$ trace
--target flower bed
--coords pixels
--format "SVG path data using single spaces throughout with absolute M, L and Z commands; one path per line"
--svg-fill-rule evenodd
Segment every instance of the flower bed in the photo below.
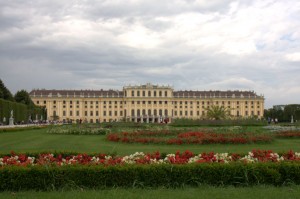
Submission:
M 53 126 L 47 130 L 47 133 L 56 134 L 65 134 L 82 135 L 105 135 L 111 131 L 108 129 L 98 127 L 94 127 L 80 126 L 81 127 L 73 126 Z
M 285 138 L 291 138 L 300 137 L 300 131 L 281 131 L 283 132 L 276 133 L 276 137 Z
M 279 186 L 287 183 L 300 184 L 300 153 L 290 151 L 280 155 L 271 151 L 259 150 L 254 150 L 246 155 L 239 154 L 217 153 L 203 153 L 196 155 L 189 151 L 179 153 L 163 155 L 157 152 L 151 154 L 137 153 L 122 157 L 114 157 L 103 154 L 92 156 L 86 154 L 68 155 L 61 154 L 56 155 L 47 153 L 34 156 L 30 156 L 22 154 L 13 154 L 6 156 L 0 156 L 0 191 L 41 190 L 58 190 L 66 188 L 84 188 L 99 189 L 117 187 L 172 187 L 197 186 L 203 184 L 218 186 L 222 185 L 237 186 L 250 186 L 260 184 L 265 184 Z
M 165 132 L 140 132 L 130 133 L 126 132 L 118 133 L 112 133 L 107 135 L 107 140 L 116 142 L 133 143 L 157 143 L 176 144 L 180 145 L 181 144 L 209 144 L 220 143 L 224 144 L 228 143 L 235 144 L 256 143 L 261 142 L 268 142 L 272 141 L 272 137 L 269 135 L 259 135 L 251 133 L 224 133 L 202 132 L 194 132 L 176 133 L 172 133 L 167 131 Z
M 253 150 L 246 155 L 238 154 L 206 152 L 199 154 L 195 154 L 189 150 L 182 153 L 178 152 L 171 154 L 163 155 L 159 152 L 149 153 L 137 152 L 130 155 L 121 157 L 119 156 L 112 156 L 104 154 L 100 154 L 92 156 L 86 154 L 68 155 L 60 154 L 56 155 L 48 153 L 41 154 L 37 156 L 33 156 L 22 154 L 17 154 L 13 153 L 10 155 L 0 157 L 0 168 L 12 165 L 13 166 L 37 166 L 50 165 L 54 166 L 77 165 L 100 165 L 111 166 L 133 164 L 143 165 L 146 164 L 180 164 L 203 163 L 222 163 L 241 162 L 245 163 L 264 162 L 272 162 L 293 161 L 300 162 L 300 153 L 290 151 L 280 155 L 269 150 Z

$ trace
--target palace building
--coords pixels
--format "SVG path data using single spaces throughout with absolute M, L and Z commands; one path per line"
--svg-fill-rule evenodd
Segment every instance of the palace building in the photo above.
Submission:
M 145 122 L 149 123 L 160 122 L 166 120 L 170 121 L 175 118 L 187 118 L 198 119 L 205 118 L 206 112 L 209 107 L 213 105 L 229 108 L 230 112 L 233 117 L 263 117 L 264 105 L 264 99 L 263 95 L 258 95 L 252 91 L 176 91 L 170 86 L 155 85 L 148 83 L 144 85 L 130 86 L 124 86 L 122 91 L 114 90 L 48 90 L 42 89 L 32 90 L 30 93 L 31 98 L 36 105 L 46 107 L 48 120 L 70 121 L 74 122 L 83 121 L 91 123 L 99 122 L 122 121 Z

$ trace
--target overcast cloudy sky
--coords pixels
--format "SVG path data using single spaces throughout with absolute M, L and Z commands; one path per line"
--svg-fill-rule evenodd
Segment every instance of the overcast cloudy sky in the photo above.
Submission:
M 0 4 L 0 78 L 13 93 L 22 89 L 29 91 L 34 88 L 59 89 L 122 89 L 123 85 L 143 84 L 150 82 L 156 84 L 172 85 L 177 90 L 253 90 L 259 94 L 264 94 L 267 108 L 277 104 L 300 103 L 300 0 L 185 0 L 78 0 L 2 0 Z

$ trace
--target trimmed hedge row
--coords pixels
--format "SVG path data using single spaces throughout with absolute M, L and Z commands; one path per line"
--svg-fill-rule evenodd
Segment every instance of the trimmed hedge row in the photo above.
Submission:
M 42 108 L 38 107 L 31 107 L 21 103 L 13 102 L 6 100 L 0 99 L 0 124 L 1 122 L 2 124 L 4 116 L 6 119 L 4 126 L 5 125 L 9 124 L 9 120 L 11 111 L 12 109 L 13 111 L 14 122 L 19 122 L 23 121 L 27 123 L 28 121 L 29 116 L 32 115 L 33 120 L 34 119 L 36 114 L 40 115 L 44 113 L 43 112 Z
M 222 120 L 209 120 L 193 119 L 185 118 L 182 118 L 178 119 L 173 119 L 172 124 L 171 122 L 170 126 L 177 127 L 189 127 L 208 126 L 263 126 L 267 125 L 267 122 L 263 120 L 251 119 L 242 119 Z
M 240 163 L 226 164 L 202 164 L 180 165 L 133 165 L 108 167 L 98 166 L 73 166 L 57 167 L 53 166 L 15 167 L 5 167 L 0 169 L 0 191 L 39 190 L 53 190 L 69 187 L 99 188 L 120 187 L 170 187 L 197 186 L 203 184 L 220 186 L 218 185 L 250 186 L 249 185 L 265 184 L 278 186 L 292 183 L 295 184 L 300 184 L 300 163 L 285 162 L 283 163 L 267 163 L 245 164 Z

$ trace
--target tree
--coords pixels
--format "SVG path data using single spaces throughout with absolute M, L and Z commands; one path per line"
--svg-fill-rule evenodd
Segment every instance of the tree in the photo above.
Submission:
M 11 101 L 15 101 L 12 94 L 11 93 L 5 86 L 1 79 L 0 80 L 0 98 L 4 99 L 5 100 Z
M 33 106 L 34 104 L 31 99 L 28 92 L 24 90 L 20 90 L 22 91 L 18 91 L 15 95 L 14 98 L 16 102 L 22 103 L 27 105 L 29 106 Z
M 206 108 L 207 112 L 207 117 L 210 119 L 218 120 L 225 119 L 229 117 L 230 117 L 230 109 L 222 106 L 220 106 L 213 105 L 208 108 Z

